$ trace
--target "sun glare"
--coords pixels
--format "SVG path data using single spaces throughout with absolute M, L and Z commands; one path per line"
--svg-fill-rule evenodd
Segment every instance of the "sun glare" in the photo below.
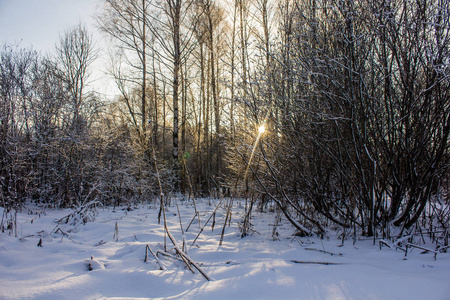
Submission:
M 261 125 L 258 129 L 259 134 L 263 134 L 265 131 L 265 126 L 263 125 Z

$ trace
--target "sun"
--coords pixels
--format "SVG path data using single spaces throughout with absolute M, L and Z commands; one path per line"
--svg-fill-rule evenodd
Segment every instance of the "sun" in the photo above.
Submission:
M 263 134 L 265 131 L 265 125 L 260 125 L 262 126 L 259 126 L 258 130 L 259 134 Z

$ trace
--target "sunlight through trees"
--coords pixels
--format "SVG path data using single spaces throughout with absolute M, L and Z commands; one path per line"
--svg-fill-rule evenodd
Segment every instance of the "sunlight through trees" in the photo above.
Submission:
M 0 50 L 0 180 L 2 205 L 11 211 L 30 200 L 63 207 L 94 201 L 109 204 L 159 200 L 163 193 L 170 202 L 170 195 L 230 197 L 241 197 L 264 204 L 268 201 L 276 203 L 279 211 L 303 234 L 322 233 L 330 227 L 369 236 L 388 236 L 391 225 L 406 231 L 417 224 L 430 227 L 448 222 L 449 214 L 436 216 L 436 206 L 449 205 L 450 167 L 450 30 L 449 1 L 289 0 L 162 0 L 106 0 L 96 13 L 98 26 L 108 40 L 109 62 L 103 66 L 120 92 L 112 99 L 103 99 L 95 92 L 87 92 L 92 64 L 99 50 L 86 28 L 80 25 L 62 34 L 53 56 L 46 56 L 5 43 Z

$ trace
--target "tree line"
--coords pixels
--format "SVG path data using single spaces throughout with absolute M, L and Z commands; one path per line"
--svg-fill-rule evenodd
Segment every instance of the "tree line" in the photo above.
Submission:
M 330 226 L 371 236 L 379 232 L 388 236 L 391 226 L 406 230 L 419 223 L 429 226 L 448 224 L 450 102 L 449 87 L 449 4 L 447 0 L 424 1 L 386 0 L 377 2 L 365 0 L 226 0 L 105 0 L 102 10 L 97 13 L 97 25 L 109 40 L 110 62 L 107 69 L 119 92 L 114 99 L 104 99 L 87 87 L 91 63 L 98 55 L 89 32 L 81 25 L 63 33 L 52 58 L 10 45 L 3 46 L 0 55 L 1 118 L 0 131 L 0 176 L 3 207 L 16 208 L 26 201 L 32 200 L 62 207 L 97 201 L 108 205 L 152 199 L 163 193 L 169 195 L 243 197 L 249 199 L 248 211 L 256 203 L 262 208 L 270 201 L 303 234 L 322 233 Z

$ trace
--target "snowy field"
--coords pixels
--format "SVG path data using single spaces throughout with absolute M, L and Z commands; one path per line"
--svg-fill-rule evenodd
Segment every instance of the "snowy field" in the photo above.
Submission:
M 114 209 L 110 207 L 99 208 L 95 221 L 82 224 L 68 224 L 58 225 L 54 221 L 70 214 L 70 210 L 45 210 L 30 206 L 17 215 L 17 239 L 7 231 L 0 234 L 0 299 L 238 299 L 450 299 L 450 253 L 438 253 L 436 261 L 431 253 L 421 254 L 422 250 L 414 249 L 409 251 L 406 259 L 403 252 L 385 247 L 381 250 L 369 240 L 353 242 L 349 239 L 342 245 L 333 232 L 326 239 L 292 237 L 294 229 L 282 219 L 277 229 L 279 239 L 274 241 L 272 237 L 275 214 L 254 212 L 252 220 L 254 233 L 244 238 L 240 237 L 238 223 L 242 218 L 243 207 L 234 206 L 231 227 L 227 227 L 223 244 L 219 247 L 219 242 L 225 215 L 222 206 L 216 211 L 214 231 L 211 227 L 213 217 L 193 245 L 191 244 L 199 232 L 199 223 L 196 217 L 186 233 L 187 254 L 212 280 L 208 281 L 194 268 L 195 274 L 176 256 L 171 243 L 167 237 L 167 253 L 175 254 L 172 258 L 158 253 L 160 263 L 165 270 L 161 270 L 152 254 L 148 252 L 148 261 L 144 262 L 147 244 L 153 252 L 164 251 L 164 226 L 158 224 L 158 209 L 149 205 L 141 206 L 129 211 L 123 207 Z M 177 208 L 174 202 L 166 211 L 168 227 L 181 248 L 183 241 Z M 178 202 L 183 226 L 185 231 L 195 214 L 192 202 Z M 218 200 L 197 200 L 201 224 L 207 221 Z M 115 230 L 117 222 L 118 234 Z

